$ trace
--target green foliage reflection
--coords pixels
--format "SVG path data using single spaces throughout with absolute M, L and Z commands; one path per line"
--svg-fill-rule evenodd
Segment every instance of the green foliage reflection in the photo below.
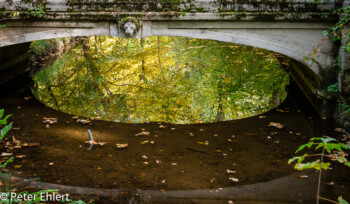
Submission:
M 209 40 L 194 39 L 178 37 L 154 37 L 139 39 L 122 39 L 114 37 L 101 36 L 89 37 L 83 42 L 60 57 L 55 63 L 39 72 L 34 78 L 35 84 L 33 92 L 39 100 L 51 107 L 72 114 L 92 118 L 100 118 L 106 120 L 128 122 L 141 122 L 160 121 L 174 123 L 191 123 L 221 121 L 247 117 L 261 113 L 277 106 L 286 97 L 285 86 L 289 81 L 288 75 L 280 67 L 279 61 L 268 51 L 256 48 Z

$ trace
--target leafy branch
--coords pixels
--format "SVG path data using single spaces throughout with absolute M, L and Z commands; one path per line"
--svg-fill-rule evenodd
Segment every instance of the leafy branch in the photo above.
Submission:
M 300 146 L 295 153 L 298 153 L 306 148 L 310 148 L 315 147 L 315 150 L 319 150 L 322 148 L 321 153 L 309 155 L 308 153 L 304 154 L 301 156 L 297 156 L 290 159 L 289 158 L 288 165 L 296 161 L 294 168 L 298 170 L 313 169 L 319 170 L 318 184 L 317 193 L 317 204 L 318 204 L 320 199 L 331 201 L 328 199 L 320 197 L 320 185 L 321 181 L 322 169 L 326 170 L 330 168 L 331 164 L 330 162 L 324 162 L 324 158 L 327 158 L 331 160 L 345 165 L 350 167 L 350 163 L 347 159 L 348 154 L 344 151 L 350 149 L 350 147 L 342 143 L 337 143 L 335 138 L 327 137 L 322 137 L 320 138 L 311 138 L 309 142 Z M 339 202 L 330 201 L 334 203 L 344 204 L 348 204 L 341 196 L 337 198 Z M 321 158 L 313 161 L 304 162 L 304 159 L 314 157 L 316 156 Z

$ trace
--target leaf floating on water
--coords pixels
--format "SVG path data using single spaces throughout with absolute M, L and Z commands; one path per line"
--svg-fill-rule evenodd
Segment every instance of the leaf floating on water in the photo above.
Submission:
M 284 125 L 276 122 L 269 122 L 269 125 L 267 126 L 273 126 L 279 129 L 281 129 L 285 126 Z
M 50 167 L 51 166 L 55 164 L 52 162 L 49 163 Z
M 176 166 L 178 164 L 176 163 L 171 163 L 171 165 Z
M 230 174 L 236 173 L 237 172 L 229 169 L 227 169 L 227 173 Z
M 159 128 L 163 129 L 166 128 L 164 125 L 160 125 Z
M 306 175 L 300 175 L 301 178 L 308 178 L 308 176 Z
M 143 155 L 142 157 L 143 159 L 147 159 L 149 158 L 145 155 Z
M 39 146 L 41 144 L 39 143 L 28 143 L 27 145 L 28 147 Z M 23 144 L 23 146 L 24 146 L 24 145 Z
M 220 150 L 216 150 L 216 152 L 223 152 Z
M 16 156 L 16 158 L 23 158 L 27 156 L 24 155 L 20 155 Z
M 144 131 L 141 132 L 134 135 L 137 136 L 149 135 L 150 133 L 151 132 Z
M 219 135 L 217 134 L 215 134 L 212 136 L 216 137 Z
M 267 116 L 262 116 L 264 115 L 260 116 L 259 115 L 259 119 L 267 118 L 265 117 Z
M 162 162 L 160 160 L 156 160 L 156 163 L 159 164 Z
M 176 130 L 174 129 L 176 128 L 171 128 L 172 131 Z
M 21 168 L 23 166 L 21 165 L 15 165 L 14 168 Z
M 77 119 L 76 122 L 78 123 L 87 124 L 91 124 L 91 120 L 87 119 Z
M 147 140 L 144 141 L 139 144 L 146 144 L 150 142 Z
M 5 157 L 6 156 L 10 156 L 14 154 L 12 153 L 10 153 L 2 152 L 0 156 Z
M 32 99 L 32 96 L 28 96 L 30 97 L 24 97 L 24 100 L 28 100 Z
M 46 124 L 50 124 L 51 125 L 58 122 L 58 119 L 56 118 L 48 118 L 44 117 L 43 119 L 43 123 Z
M 194 136 L 194 134 L 193 133 L 189 133 L 189 136 Z
M 234 182 L 238 182 L 240 180 L 238 178 L 230 177 L 229 180 Z
M 204 144 L 204 142 L 196 142 L 199 144 Z
M 126 144 L 118 144 L 120 143 L 116 144 L 116 147 L 119 148 L 124 148 L 128 147 L 128 146 L 127 142 Z

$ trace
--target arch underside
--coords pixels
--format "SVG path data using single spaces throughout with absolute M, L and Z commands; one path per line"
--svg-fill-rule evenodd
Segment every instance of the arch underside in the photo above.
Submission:
M 156 21 L 154 22 L 144 22 L 141 30 L 136 37 L 163 36 L 172 36 L 198 38 L 215 40 L 228 42 L 257 47 L 273 51 L 289 57 L 309 67 L 318 78 L 322 81 L 321 70 L 329 67 L 333 60 L 332 52 L 333 48 L 331 42 L 325 41 L 320 50 L 316 55 L 315 62 L 311 63 L 312 54 L 314 49 L 323 37 L 322 31 L 324 26 L 319 26 L 303 24 L 284 23 L 276 26 L 276 23 L 271 23 L 271 25 L 264 23 L 259 24 L 246 22 L 247 26 L 241 23 L 237 26 L 226 26 L 221 24 L 220 26 L 205 26 L 208 28 L 203 28 L 193 22 L 187 25 L 177 23 L 177 24 Z M 0 39 L 0 47 L 23 43 L 33 41 L 53 38 L 83 36 L 102 35 L 125 37 L 121 31 L 120 33 L 117 25 L 116 25 L 107 22 L 103 23 L 53 23 L 46 25 L 29 25 L 25 28 L 22 26 L 10 25 L 6 28 L 0 29 Z

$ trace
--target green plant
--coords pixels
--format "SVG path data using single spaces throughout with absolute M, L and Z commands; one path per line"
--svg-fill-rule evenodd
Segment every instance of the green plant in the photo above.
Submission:
M 339 91 L 338 82 L 336 83 L 331 85 L 327 87 L 327 90 L 328 92 L 332 92 L 339 93 Z
M 42 17 L 45 13 L 45 10 L 43 6 L 41 5 L 40 4 L 38 8 L 33 7 L 32 3 L 31 5 L 30 3 L 29 10 L 28 14 L 32 16 L 38 17 Z
M 317 203 L 319 203 L 319 199 L 321 199 L 337 203 L 328 199 L 320 197 L 320 185 L 321 181 L 322 169 L 325 170 L 329 169 L 331 164 L 330 162 L 324 162 L 324 158 L 327 158 L 331 160 L 345 165 L 350 167 L 350 163 L 347 159 L 348 154 L 344 151 L 350 149 L 350 147 L 341 143 L 337 143 L 335 138 L 327 137 L 323 137 L 319 138 L 311 138 L 309 142 L 301 146 L 297 149 L 295 153 L 298 153 L 306 148 L 310 148 L 315 146 L 315 151 L 322 151 L 315 154 L 310 154 L 306 153 L 301 156 L 297 156 L 292 158 L 287 163 L 290 164 L 297 160 L 297 162 L 294 167 L 296 170 L 313 169 L 319 170 L 318 184 L 317 191 Z M 347 203 L 341 196 L 337 198 L 340 204 L 344 204 Z M 319 157 L 319 159 L 305 162 L 306 158 L 311 158 L 313 157 Z
M 8 115 L 4 117 L 4 109 L 0 109 L 0 127 L 4 126 L 0 131 L 0 141 L 1 141 L 12 127 L 13 122 L 11 122 L 11 123 L 7 125 L 7 119 L 12 116 L 10 115 Z

